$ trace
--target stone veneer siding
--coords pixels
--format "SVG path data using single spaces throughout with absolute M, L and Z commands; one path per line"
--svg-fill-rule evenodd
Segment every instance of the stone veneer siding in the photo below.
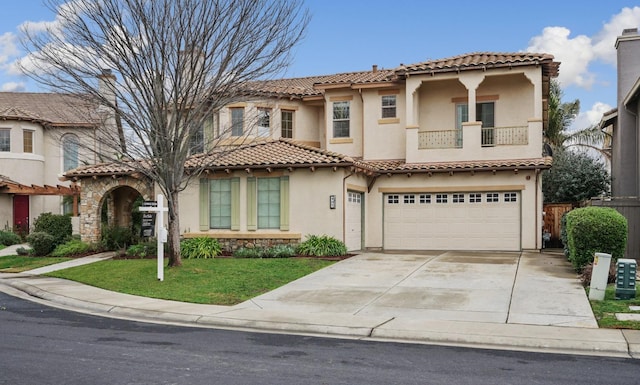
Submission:
M 145 200 L 153 200 L 153 194 L 154 190 L 151 182 L 147 178 L 139 179 L 126 176 L 115 179 L 110 177 L 100 177 L 96 179 L 87 178 L 81 180 L 80 184 L 81 188 L 80 221 L 80 233 L 82 241 L 91 243 L 100 241 L 101 227 L 101 221 L 100 214 L 101 206 L 105 198 L 116 188 L 127 186 L 132 188 L 139 192 Z
M 239 233 L 235 236 L 232 234 L 225 234 L 189 233 L 182 236 L 185 238 L 208 237 L 217 239 L 220 244 L 223 251 L 228 252 L 233 252 L 240 248 L 254 248 L 258 247 L 263 248 L 268 248 L 277 245 L 298 245 L 301 241 L 301 234 L 287 234 L 287 236 L 279 237 L 275 235 L 266 236 L 253 234 Z

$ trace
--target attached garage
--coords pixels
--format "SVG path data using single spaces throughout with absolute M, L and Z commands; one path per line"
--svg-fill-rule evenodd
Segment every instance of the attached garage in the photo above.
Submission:
M 420 193 L 396 193 L 384 195 L 384 248 L 388 250 L 486 250 L 517 251 L 521 250 L 521 192 L 499 192 L 483 191 L 485 192 L 434 193 L 430 192 Z

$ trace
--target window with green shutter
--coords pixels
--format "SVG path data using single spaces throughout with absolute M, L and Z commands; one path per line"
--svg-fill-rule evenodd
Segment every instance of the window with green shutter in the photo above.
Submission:
M 280 178 L 276 177 L 274 178 L 259 178 L 257 181 L 257 209 L 258 229 L 280 229 L 280 201 Z
M 211 179 L 209 188 L 210 228 L 215 229 L 231 229 L 231 179 Z

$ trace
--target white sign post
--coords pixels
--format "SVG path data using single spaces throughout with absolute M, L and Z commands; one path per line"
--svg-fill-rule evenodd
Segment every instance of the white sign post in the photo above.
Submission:
M 163 213 L 168 211 L 168 207 L 164 207 L 164 199 L 163 195 L 159 194 L 157 196 L 157 203 L 156 207 L 139 207 L 139 211 L 157 213 L 156 224 L 157 252 L 157 279 L 162 282 L 164 278 L 164 270 L 163 266 L 164 262 L 164 243 L 166 243 L 168 234 L 167 230 L 164 226 L 164 215 Z

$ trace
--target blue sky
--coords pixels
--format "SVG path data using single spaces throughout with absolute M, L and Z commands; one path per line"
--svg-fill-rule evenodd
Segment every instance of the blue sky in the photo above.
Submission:
M 504 52 L 526 51 L 551 53 L 561 62 L 559 79 L 564 92 L 564 101 L 579 99 L 581 103 L 581 113 L 574 123 L 574 128 L 583 128 L 598 121 L 604 112 L 616 106 L 615 40 L 624 28 L 640 27 L 640 7 L 633 2 L 620 0 L 575 2 L 539 0 L 534 2 L 460 0 L 439 2 L 420 0 L 384 1 L 379 0 L 306 0 L 312 18 L 305 38 L 296 49 L 287 76 L 305 76 L 367 70 L 374 64 L 382 68 L 394 68 L 402 63 L 407 64 L 481 51 Z M 3 9 L 0 18 L 0 91 L 41 91 L 38 87 L 15 71 L 14 63 L 24 56 L 19 41 L 19 26 L 26 21 L 36 22 L 53 21 L 56 16 L 38 0 L 23 0 Z

